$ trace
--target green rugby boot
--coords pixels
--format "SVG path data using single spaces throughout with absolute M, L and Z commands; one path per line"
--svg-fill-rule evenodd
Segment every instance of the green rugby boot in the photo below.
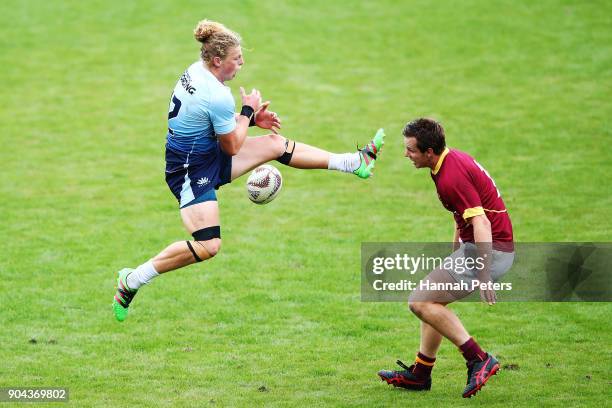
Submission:
M 365 179 L 371 177 L 374 166 L 377 159 L 377 156 L 383 148 L 385 134 L 383 129 L 381 128 L 376 133 L 374 137 L 366 146 L 359 150 L 361 161 L 359 168 L 352 172 L 359 177 Z
M 130 289 L 127 284 L 127 276 L 134 271 L 134 269 L 126 268 L 118 271 L 117 290 L 113 300 L 113 309 L 115 317 L 120 323 L 127 318 L 129 304 L 130 304 L 137 292 L 137 290 Z

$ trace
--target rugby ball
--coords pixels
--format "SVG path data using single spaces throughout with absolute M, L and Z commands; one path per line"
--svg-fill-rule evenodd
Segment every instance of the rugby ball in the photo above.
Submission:
M 258 167 L 252 171 L 247 180 L 247 191 L 249 199 L 256 204 L 266 204 L 274 200 L 280 191 L 282 186 L 282 176 L 278 169 L 271 165 L 266 164 Z

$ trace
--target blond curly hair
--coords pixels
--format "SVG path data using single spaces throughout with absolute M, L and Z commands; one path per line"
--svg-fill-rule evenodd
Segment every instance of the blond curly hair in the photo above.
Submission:
M 201 49 L 201 59 L 209 66 L 214 57 L 219 57 L 223 60 L 233 47 L 240 46 L 241 42 L 241 37 L 236 33 L 226 28 L 223 24 L 205 19 L 199 22 L 194 30 L 194 36 L 196 40 L 202 44 Z

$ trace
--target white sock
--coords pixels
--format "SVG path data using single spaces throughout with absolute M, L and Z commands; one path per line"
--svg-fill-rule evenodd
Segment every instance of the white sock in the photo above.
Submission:
M 127 276 L 127 284 L 130 289 L 135 290 L 139 289 L 143 285 L 147 284 L 155 277 L 159 276 L 159 273 L 155 269 L 151 259 L 145 263 L 139 266 L 132 272 Z
M 352 153 L 348 153 L 338 154 L 331 153 L 329 158 L 328 169 L 332 170 L 336 170 L 344 172 L 351 173 L 358 169 L 361 163 L 361 158 L 359 152 Z

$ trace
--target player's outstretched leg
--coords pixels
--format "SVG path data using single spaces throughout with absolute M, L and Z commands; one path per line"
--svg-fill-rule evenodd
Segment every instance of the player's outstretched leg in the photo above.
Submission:
M 356 152 L 337 154 L 326 151 L 310 145 L 293 141 L 280 135 L 274 134 L 264 136 L 247 138 L 241 149 L 232 159 L 231 179 L 233 180 L 262 164 L 275 160 L 290 167 L 302 169 L 323 169 L 336 170 L 354 174 L 361 178 L 369 178 L 384 144 L 385 133 L 383 129 L 379 129 L 373 139 L 364 147 Z
M 118 271 L 117 288 L 113 301 L 113 310 L 116 319 L 121 322 L 126 319 L 128 312 L 128 308 L 130 304 L 137 292 L 137 290 L 133 290 L 128 287 L 127 280 L 128 275 L 132 273 L 135 270 L 128 268 Z

